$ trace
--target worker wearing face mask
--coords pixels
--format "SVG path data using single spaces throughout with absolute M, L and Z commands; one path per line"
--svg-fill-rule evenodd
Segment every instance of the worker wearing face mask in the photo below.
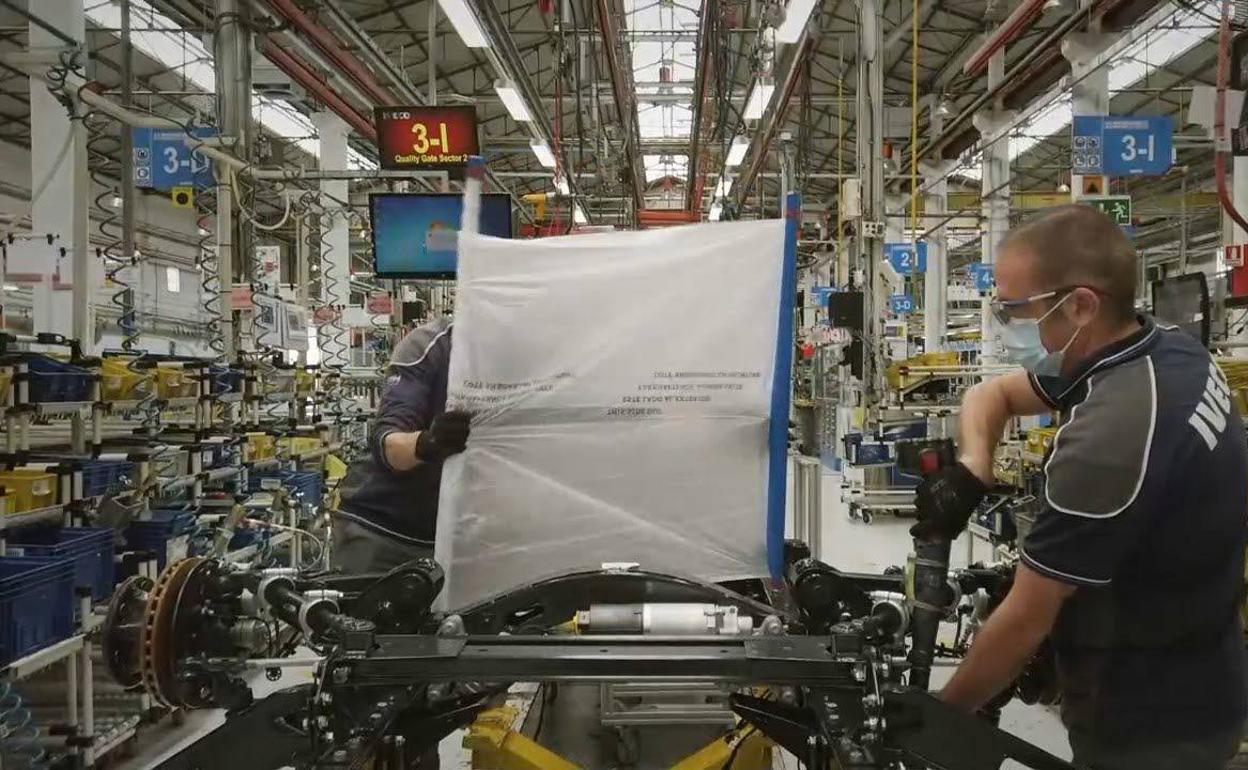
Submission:
M 1087 206 L 1068 206 L 1051 210 L 1011 232 L 1001 246 L 996 264 L 997 298 L 991 303 L 1005 355 L 1024 369 L 985 381 L 966 392 L 960 415 L 959 462 L 926 479 L 916 494 L 916 538 L 954 538 L 993 480 L 992 456 L 1011 417 L 1058 411 L 1062 424 L 1045 463 L 1045 485 L 1036 522 L 1022 543 L 1012 589 L 979 632 L 967 657 L 940 694 L 943 699 L 973 712 L 1010 686 L 1046 636 L 1055 652 L 1063 721 L 1067 725 L 1076 764 L 1097 770 L 1203 770 L 1224 767 L 1238 748 L 1246 713 L 1244 642 L 1240 619 L 1248 506 L 1248 456 L 1244 429 L 1222 374 L 1200 343 L 1177 329 L 1161 327 L 1133 310 L 1138 266 L 1132 245 L 1108 218 Z

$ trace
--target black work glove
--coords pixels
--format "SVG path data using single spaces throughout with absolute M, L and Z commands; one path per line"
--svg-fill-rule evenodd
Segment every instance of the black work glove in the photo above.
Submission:
M 464 451 L 470 431 L 471 413 L 460 411 L 451 411 L 436 416 L 428 428 L 421 431 L 416 441 L 415 452 L 417 459 L 426 462 L 440 462 L 453 455 Z
M 916 489 L 915 505 L 918 521 L 909 531 L 915 539 L 938 539 L 953 540 L 965 527 L 970 516 L 989 489 L 963 463 L 956 463 L 931 474 L 923 479 Z

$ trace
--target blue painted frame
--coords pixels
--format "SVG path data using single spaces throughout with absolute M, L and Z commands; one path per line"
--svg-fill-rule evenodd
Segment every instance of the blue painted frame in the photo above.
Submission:
M 766 539 L 770 572 L 773 578 L 781 578 L 783 571 L 783 552 L 787 487 L 787 452 L 793 358 L 793 319 L 796 288 L 796 251 L 801 211 L 800 194 L 790 192 L 785 201 L 785 229 L 779 309 L 777 321 L 777 342 L 769 424 L 769 460 L 767 498 Z

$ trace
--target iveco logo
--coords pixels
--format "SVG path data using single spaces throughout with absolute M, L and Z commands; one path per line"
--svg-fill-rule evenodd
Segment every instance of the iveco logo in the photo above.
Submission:
M 1231 409 L 1230 391 L 1222 371 L 1216 364 L 1211 362 L 1209 375 L 1200 401 L 1188 421 L 1212 451 L 1217 446 L 1220 436 L 1224 432 Z

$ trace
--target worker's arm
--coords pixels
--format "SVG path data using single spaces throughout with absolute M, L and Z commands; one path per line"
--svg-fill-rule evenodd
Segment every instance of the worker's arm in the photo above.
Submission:
M 954 539 L 962 532 L 971 514 L 994 483 L 993 454 L 1011 417 L 1043 413 L 1051 408 L 1027 373 L 1020 370 L 979 383 L 971 388 L 963 398 L 960 414 L 959 462 L 925 477 L 916 490 L 915 505 L 917 522 L 909 531 L 917 539 Z
M 1013 587 L 976 636 L 970 652 L 940 694 L 942 700 L 975 712 L 1009 686 L 1019 675 L 1053 626 L 1064 601 L 1075 589 L 1074 585 L 1043 576 L 1021 563 L 1017 568 Z
M 470 418 L 464 413 L 436 413 L 434 399 L 437 382 L 445 379 L 450 357 L 450 330 L 428 325 L 413 331 L 401 342 L 389 367 L 387 380 L 381 396 L 372 433 L 371 447 L 375 461 L 393 472 L 407 472 L 424 462 L 439 461 L 465 448 Z
M 987 486 L 993 483 L 993 456 L 1009 420 L 1014 417 L 1041 414 L 1053 408 L 1040 397 L 1027 372 L 1020 370 L 981 382 L 968 390 L 961 404 L 959 426 L 959 461 Z

